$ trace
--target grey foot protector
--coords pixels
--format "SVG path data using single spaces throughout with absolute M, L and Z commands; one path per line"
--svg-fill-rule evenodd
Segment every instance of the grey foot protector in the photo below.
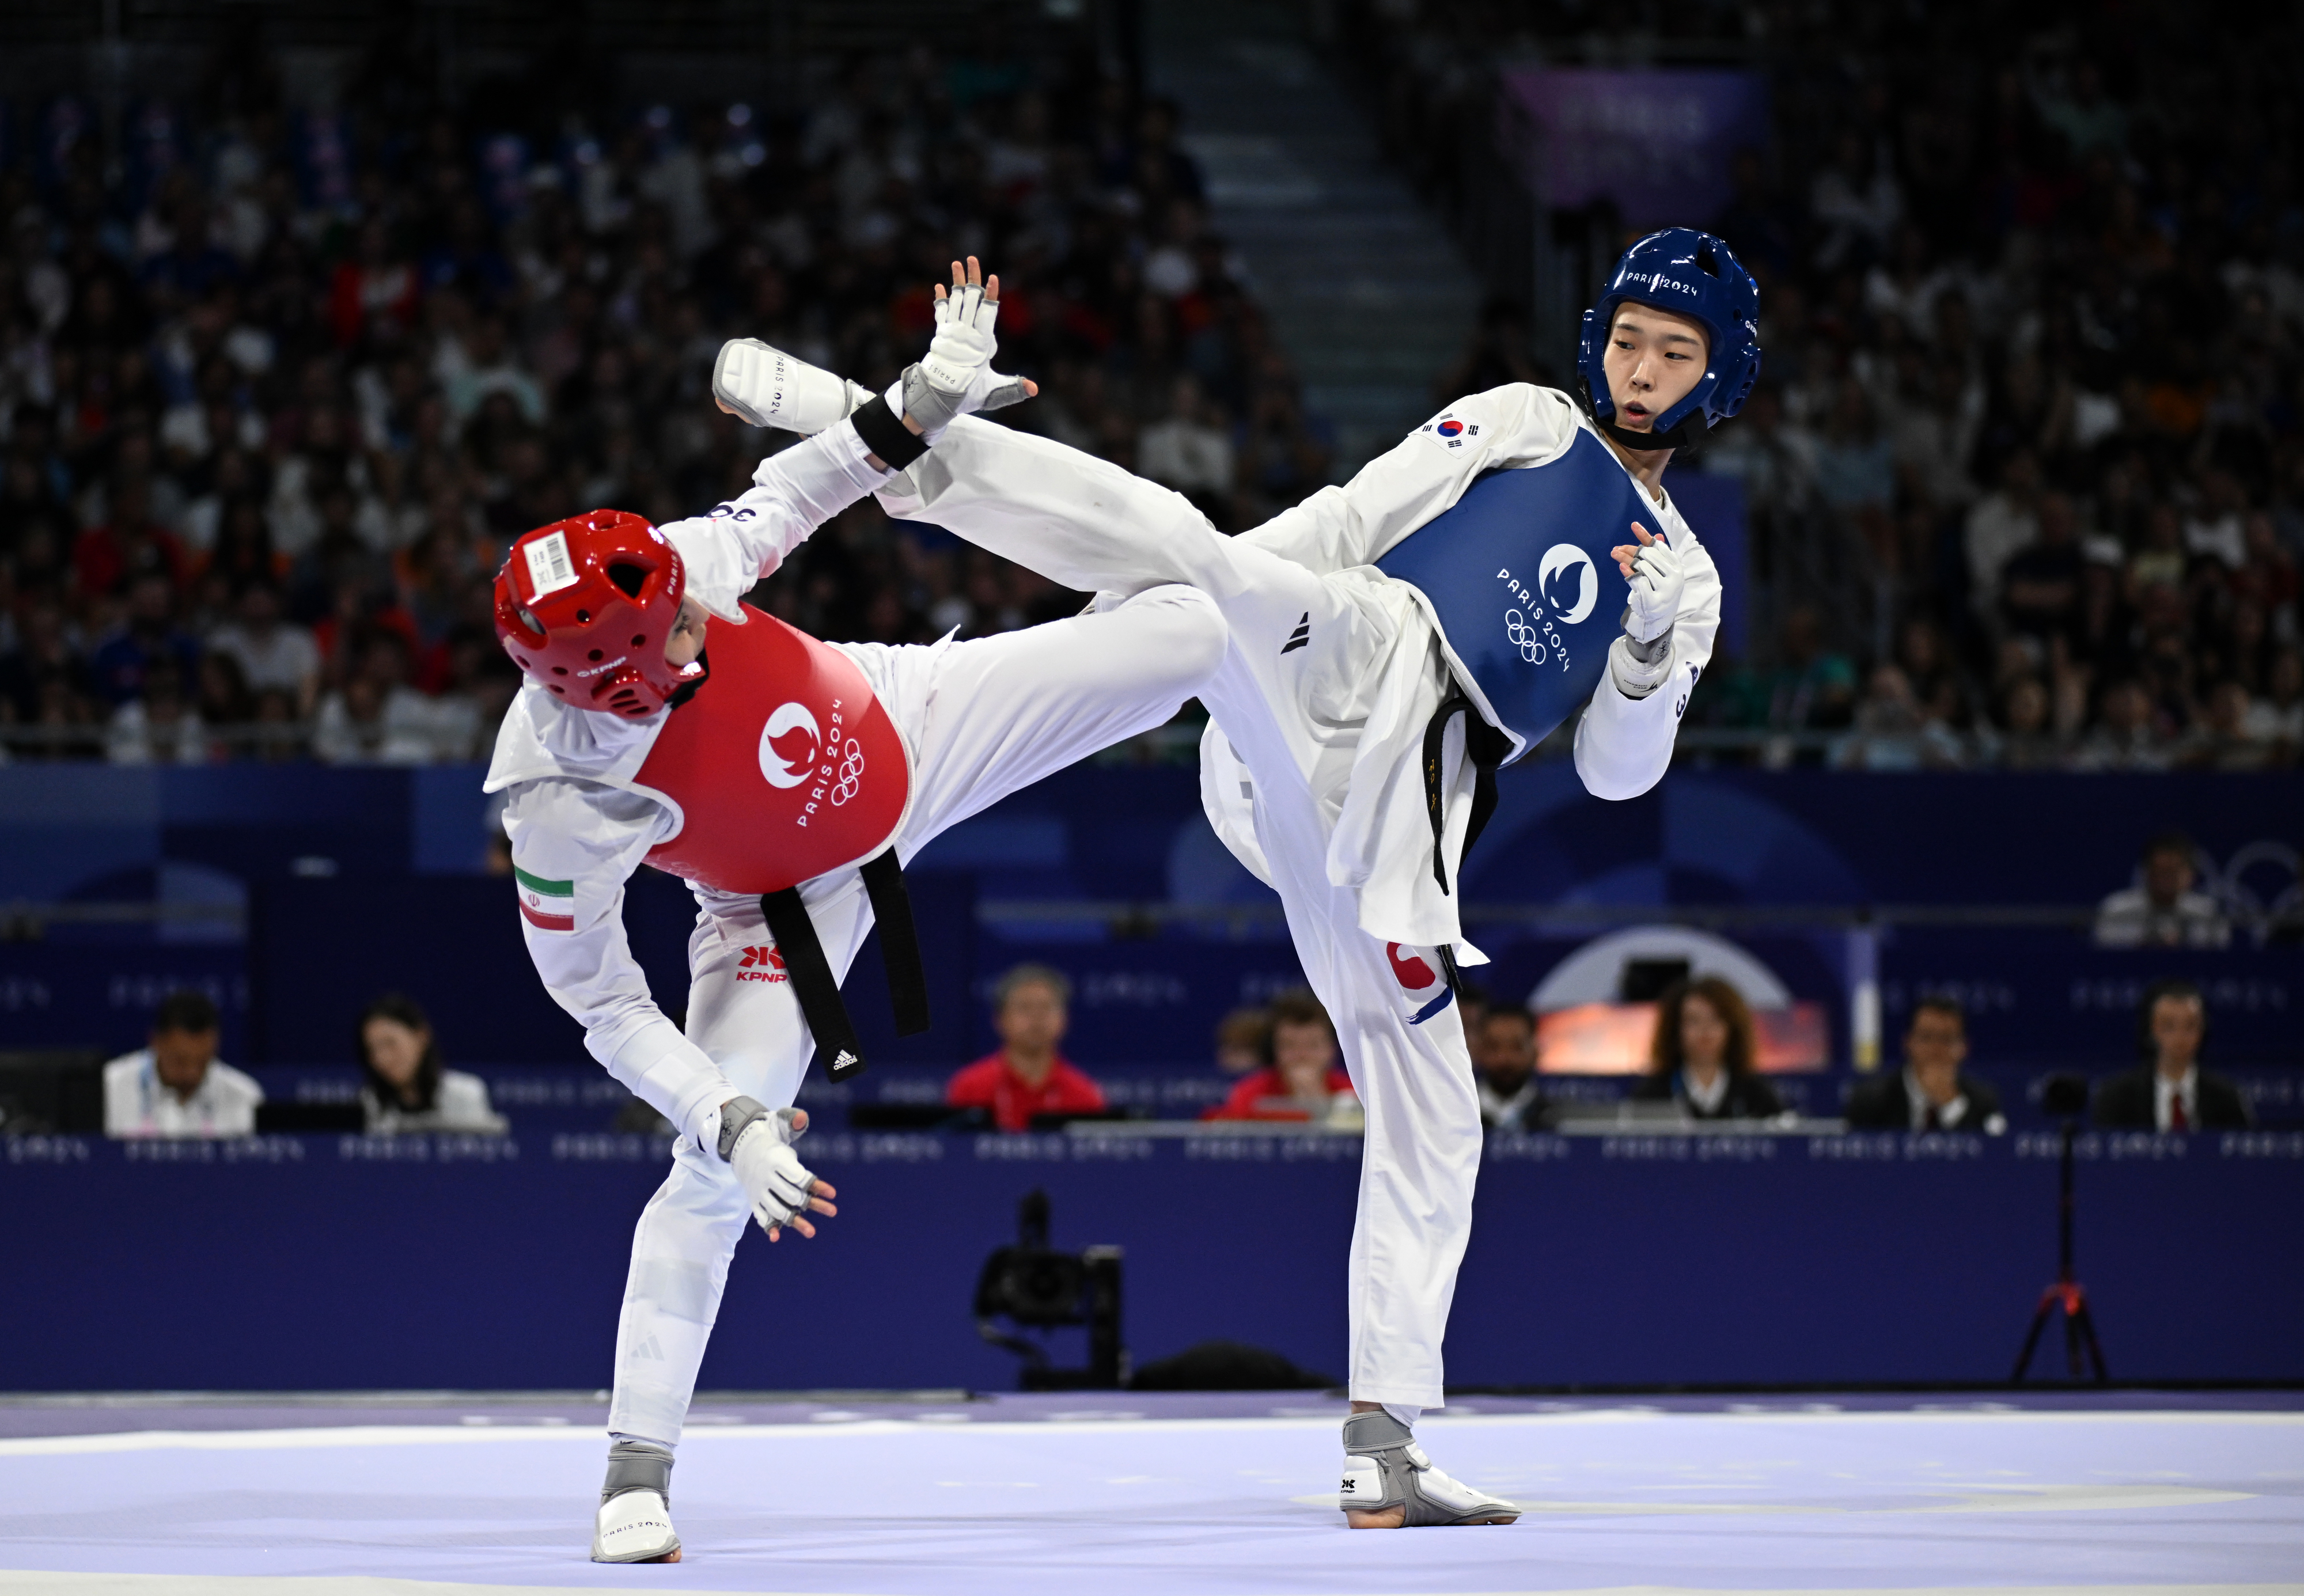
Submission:
M 1351 1414 L 1342 1427 L 1346 1457 L 1340 1490 L 1340 1507 L 1348 1511 L 1374 1512 L 1405 1506 L 1402 1528 L 1510 1522 L 1520 1514 L 1517 1506 L 1466 1487 L 1436 1468 L 1407 1427 L 1384 1411 Z M 1426 1490 L 1426 1475 L 1431 1476 L 1432 1490 Z
M 659 1447 L 640 1442 L 622 1440 L 612 1443 L 601 1500 L 603 1504 L 630 1491 L 647 1490 L 656 1491 L 669 1505 L 669 1482 L 673 1459 L 672 1453 Z

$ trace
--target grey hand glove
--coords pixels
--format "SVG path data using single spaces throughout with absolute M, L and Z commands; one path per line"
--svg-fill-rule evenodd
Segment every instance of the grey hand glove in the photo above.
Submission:
M 1029 397 L 1020 378 L 993 372 L 990 365 L 998 347 L 994 334 L 999 301 L 987 299 L 980 284 L 955 287 L 934 305 L 936 331 L 925 359 L 905 369 L 902 376 L 902 410 L 922 425 L 922 435 L 932 443 L 958 416 L 1006 407 Z
M 750 1201 L 756 1220 L 772 1236 L 808 1209 L 816 1177 L 800 1162 L 791 1145 L 805 1129 L 795 1126 L 799 1111 L 790 1107 L 770 1112 L 755 1100 L 738 1097 L 724 1108 L 719 1147 Z

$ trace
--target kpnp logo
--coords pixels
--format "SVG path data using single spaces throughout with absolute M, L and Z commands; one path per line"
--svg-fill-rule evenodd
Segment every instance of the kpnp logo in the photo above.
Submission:
M 761 735 L 758 757 L 764 778 L 773 786 L 785 790 L 800 785 L 814 776 L 824 739 L 815 715 L 804 704 L 786 701 L 770 714 Z
M 786 982 L 788 976 L 781 951 L 773 945 L 764 946 L 746 946 L 741 949 L 741 959 L 736 978 L 740 981 Z

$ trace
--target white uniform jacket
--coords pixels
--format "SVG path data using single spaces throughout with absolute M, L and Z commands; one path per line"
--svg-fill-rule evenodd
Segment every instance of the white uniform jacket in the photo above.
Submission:
M 707 1148 L 714 1144 L 719 1106 L 734 1093 L 719 1069 L 657 1007 L 627 942 L 622 913 L 625 883 L 650 849 L 677 831 L 680 816 L 631 783 L 671 711 L 639 722 L 571 705 L 529 683 L 516 696 L 498 734 L 485 790 L 511 791 L 504 819 L 522 899 L 536 913 L 524 916 L 523 932 L 532 958 L 552 998 L 585 1026 L 587 1050 L 621 1082 Z M 761 461 L 750 491 L 708 513 L 660 528 L 684 562 L 691 593 L 717 617 L 740 621 L 740 598 L 817 527 L 885 482 L 851 425 L 845 422 Z M 820 880 L 800 889 L 810 903 L 854 883 Z

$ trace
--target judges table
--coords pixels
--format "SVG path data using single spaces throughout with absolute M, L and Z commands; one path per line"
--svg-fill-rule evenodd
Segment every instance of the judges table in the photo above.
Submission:
M 0 1141 L 9 1288 L 0 1299 L 0 1389 L 597 1389 L 606 1384 L 631 1227 L 665 1167 L 669 1143 L 636 1135 L 528 1133 L 509 1137 L 272 1136 L 241 1142 L 122 1144 L 72 1136 Z M 1451 1387 L 2001 1381 L 2055 1263 L 2057 1138 L 1839 1134 L 1815 1127 L 1779 1135 L 1710 1136 L 1655 1131 L 1491 1138 L 1447 1349 Z M 1055 1246 L 1124 1248 L 1124 1338 L 1139 1364 L 1216 1337 L 1261 1344 L 1331 1376 L 1345 1372 L 1345 1271 L 1361 1147 L 1357 1136 L 1312 1134 L 1176 1135 L 1118 1125 L 1025 1136 L 820 1132 L 800 1144 L 809 1162 L 839 1187 L 840 1213 L 814 1241 L 746 1236 L 700 1383 L 730 1389 L 1012 1387 L 1017 1359 L 980 1339 L 970 1311 L 977 1273 L 990 1250 L 1014 1238 L 1018 1200 L 1037 1188 L 1049 1195 Z M 2078 1262 L 2117 1380 L 2304 1379 L 2304 1271 L 2296 1268 L 2304 1194 L 2304 1133 L 2083 1136 L 2078 1145 Z M 2061 1335 L 2049 1338 L 2034 1370 L 2063 1377 Z M 1056 1332 L 1057 1362 L 1083 1362 L 1078 1332 Z

